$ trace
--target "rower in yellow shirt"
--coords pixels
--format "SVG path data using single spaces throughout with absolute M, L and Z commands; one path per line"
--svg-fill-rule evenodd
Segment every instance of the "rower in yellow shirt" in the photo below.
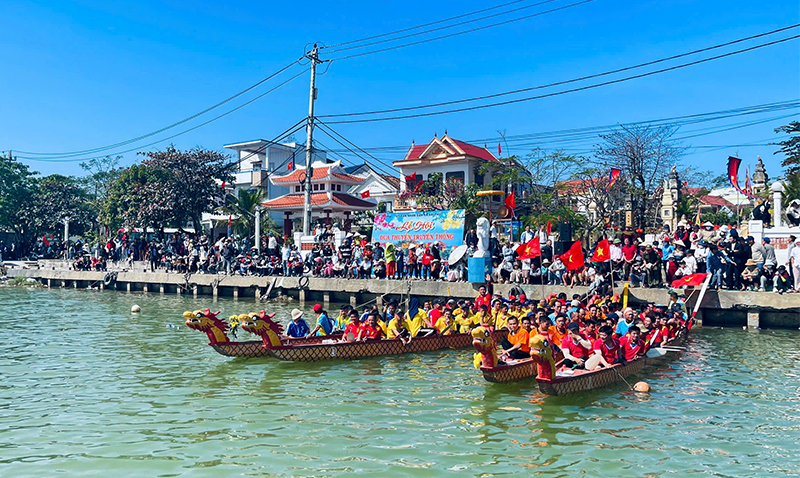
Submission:
M 497 329 L 508 328 L 508 304 L 501 304 L 500 309 L 495 319 L 495 326 Z
M 416 297 L 409 300 L 409 308 L 405 315 L 405 319 L 407 323 L 409 332 L 410 332 L 412 337 L 418 336 L 420 330 L 424 327 L 428 327 L 429 318 L 427 312 L 419 306 L 419 301 Z
M 456 321 L 451 310 L 445 308 L 444 314 L 438 320 L 435 325 L 436 328 L 440 335 L 449 335 L 459 333 L 459 326 Z

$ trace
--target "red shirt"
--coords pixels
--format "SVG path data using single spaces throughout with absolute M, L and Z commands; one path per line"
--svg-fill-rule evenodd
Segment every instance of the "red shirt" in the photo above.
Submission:
M 383 330 L 379 325 L 374 328 L 368 323 L 363 326 L 363 337 L 370 339 L 381 339 L 383 336 Z
M 432 263 L 433 257 L 431 254 L 427 254 L 427 253 L 422 256 L 422 264 L 425 265 L 429 265 Z
M 645 344 L 640 337 L 636 342 L 632 342 L 630 336 L 627 335 L 620 340 L 620 348 L 622 349 L 625 359 L 629 361 L 637 358 L 637 355 L 643 355 L 645 351 Z
M 591 333 L 589 333 L 585 328 L 581 333 L 581 335 L 592 343 L 599 338 L 599 335 L 597 330 L 596 329 Z
M 579 343 L 577 345 L 571 337 L 568 336 L 563 338 L 561 344 L 561 348 L 568 350 L 571 355 L 576 358 L 580 358 L 585 359 L 591 355 L 591 351 Z
M 431 320 L 431 323 L 434 324 L 437 322 L 440 317 L 442 317 L 443 313 L 443 312 L 435 308 L 428 313 L 428 314 Z
M 474 302 L 474 306 L 476 310 L 480 310 L 480 305 L 486 305 L 488 310 L 490 303 L 491 297 L 487 294 L 488 295 L 480 296 L 476 297 L 475 301 Z
M 612 337 L 610 339 L 611 345 L 609 345 L 600 338 L 596 339 L 593 344 L 593 350 L 599 350 L 602 356 L 609 364 L 613 364 L 618 357 L 618 353 L 620 344 L 618 340 Z
M 622 252 L 623 256 L 626 261 L 631 261 L 636 257 L 637 251 L 638 250 L 636 246 L 632 244 L 631 245 L 623 246 L 622 248 Z
M 363 326 L 359 323 L 351 322 L 346 326 L 344 333 L 345 337 L 348 333 L 352 333 L 354 337 L 358 337 L 359 334 Z

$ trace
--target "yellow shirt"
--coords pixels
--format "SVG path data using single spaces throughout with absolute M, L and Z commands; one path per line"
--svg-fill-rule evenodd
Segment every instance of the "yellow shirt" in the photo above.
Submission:
M 507 318 L 504 314 L 500 313 L 495 320 L 495 324 L 494 324 L 497 329 L 506 328 L 508 328 Z
M 388 325 L 386 334 L 388 339 L 397 338 L 396 329 L 402 329 L 404 328 L 410 331 L 412 331 L 406 319 L 399 319 L 396 317 L 390 321 Z
M 428 315 L 423 309 L 419 309 L 417 313 L 413 318 L 409 318 L 408 311 L 405 315 L 405 319 L 407 324 L 407 327 L 412 336 L 416 336 L 419 332 L 420 328 L 424 327 L 425 323 L 428 319 Z
M 440 334 L 447 328 L 446 320 L 445 320 L 444 316 L 438 319 L 435 325 L 436 328 Z M 450 335 L 456 333 L 458 333 L 459 329 L 458 323 L 454 319 L 452 322 L 452 327 L 443 335 Z
M 384 336 L 388 336 L 387 323 L 380 319 L 379 318 L 377 322 L 379 326 L 382 329 Z

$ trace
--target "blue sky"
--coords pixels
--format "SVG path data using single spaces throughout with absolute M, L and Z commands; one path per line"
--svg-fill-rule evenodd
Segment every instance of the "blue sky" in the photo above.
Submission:
M 305 2 L 291 5 L 273 2 L 119 1 L 29 2 L 12 0 L 4 2 L 0 55 L 0 150 L 59 152 L 90 149 L 136 137 L 187 117 L 249 86 L 300 57 L 306 44 L 317 40 L 329 45 L 434 21 L 501 3 L 469 1 Z M 623 67 L 800 23 L 800 4 L 795 0 L 760 2 L 708 0 L 643 1 L 595 0 L 589 3 L 495 28 L 377 54 L 332 62 L 318 81 L 317 115 L 399 107 L 458 99 L 548 83 Z M 800 98 L 800 42 L 794 41 L 676 71 L 573 94 L 476 111 L 388 122 L 335 125 L 336 130 L 361 147 L 394 146 L 425 142 L 446 130 L 456 139 L 471 140 L 496 137 L 499 129 L 515 135 L 671 117 Z M 173 141 L 178 148 L 202 147 L 220 150 L 224 144 L 259 138 L 271 139 L 307 114 L 308 79 L 305 75 L 237 112 L 187 134 L 142 150 L 157 149 Z M 773 146 L 688 149 L 684 163 L 722 173 L 728 155 L 737 154 L 752 166 L 760 153 L 772 178 L 781 172 Z M 791 118 L 685 140 L 684 146 L 728 146 L 774 139 L 773 129 Z M 303 69 L 299 66 L 200 119 L 122 149 L 128 149 L 185 129 L 266 91 Z M 77 162 L 40 162 L 23 160 L 41 173 L 83 174 Z M 694 130 L 796 113 L 792 110 L 684 127 L 677 135 L 689 135 Z M 579 144 L 552 144 L 584 152 L 600 139 L 587 139 Z M 374 153 L 387 161 L 403 157 L 401 150 Z M 571 3 L 560 0 L 524 11 L 530 13 Z M 124 154 L 123 165 L 132 164 L 137 158 L 134 152 Z M 531 147 L 511 145 L 511 153 L 523 154 Z M 325 146 L 339 148 L 329 137 L 319 136 Z M 769 39 L 799 34 L 798 28 Z

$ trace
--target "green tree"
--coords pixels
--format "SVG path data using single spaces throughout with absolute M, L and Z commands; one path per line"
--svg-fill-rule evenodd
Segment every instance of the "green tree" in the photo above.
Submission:
M 171 145 L 164 151 L 140 153 L 150 159 L 141 161 L 144 166 L 165 173 L 167 185 L 157 188 L 155 198 L 166 203 L 174 204 L 172 221 L 179 227 L 188 222 L 192 222 L 196 231 L 201 231 L 201 213 L 211 212 L 216 205 L 224 201 L 224 190 L 219 187 L 219 182 L 232 182 L 232 174 L 236 167 L 236 163 L 229 160 L 227 156 L 218 152 L 197 148 L 181 152 Z
M 265 194 L 263 189 L 258 188 L 250 190 L 244 189 L 239 189 L 236 195 L 230 193 L 226 196 L 224 205 L 219 208 L 221 213 L 238 217 L 232 221 L 234 232 L 241 237 L 247 237 L 254 236 L 255 226 L 255 215 L 257 207 L 265 200 Z M 261 235 L 272 233 L 279 237 L 282 236 L 277 224 L 269 215 L 266 211 L 261 213 Z
M 80 163 L 80 167 L 89 174 L 82 180 L 95 201 L 100 201 L 107 196 L 113 183 L 118 179 L 123 169 L 119 167 L 119 163 L 123 156 L 107 156 L 102 158 L 96 158 Z
M 773 154 L 783 153 L 786 156 L 781 163 L 786 169 L 787 174 L 795 174 L 800 172 L 800 122 L 794 121 L 788 124 L 775 129 L 775 133 L 785 133 L 792 136 L 788 139 L 777 143 L 781 148 Z
M 27 165 L 20 163 L 13 158 L 2 156 L 0 160 L 0 228 L 7 228 L 19 233 L 26 231 L 26 224 L 21 219 L 20 213 L 29 202 L 33 192 L 34 183 L 33 178 L 35 173 L 31 171 Z
M 21 218 L 37 235 L 51 234 L 57 237 L 62 233 L 65 219 L 69 219 L 70 235 L 82 235 L 91 229 L 95 223 L 97 212 L 89 194 L 77 178 L 54 174 L 38 179 L 29 203 L 21 210 Z
M 174 225 L 176 203 L 170 180 L 169 173 L 163 170 L 158 170 L 143 164 L 136 164 L 122 171 L 118 179 L 112 184 L 106 197 L 102 202 L 101 215 L 101 222 L 113 230 L 121 226 L 146 228 L 150 227 L 162 235 L 163 227 Z

